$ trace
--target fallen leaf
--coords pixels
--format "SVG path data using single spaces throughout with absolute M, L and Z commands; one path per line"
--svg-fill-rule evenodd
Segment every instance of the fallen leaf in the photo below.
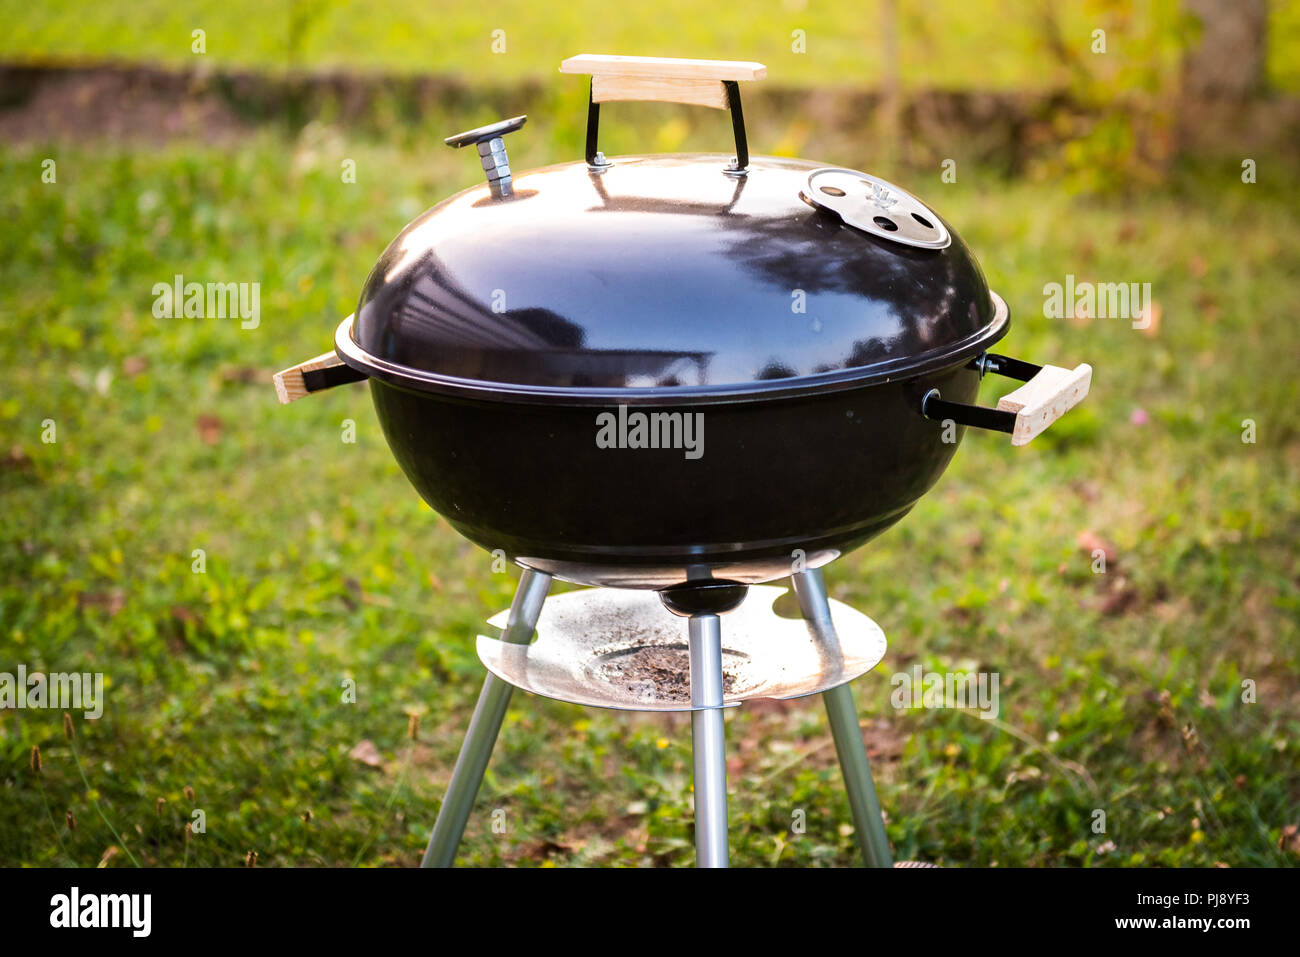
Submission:
M 188 608 L 181 605 L 174 605 L 170 607 L 169 611 L 173 619 L 183 624 L 198 624 L 200 620 L 198 615 Z
M 193 648 L 188 639 L 188 626 L 192 626 L 196 633 L 202 632 L 203 620 L 199 614 L 182 605 L 174 605 L 169 608 L 170 617 L 181 627 L 170 629 L 167 638 L 168 648 L 173 655 L 180 655 Z
M 196 424 L 201 440 L 208 445 L 214 445 L 219 441 L 223 423 L 216 415 L 203 414 L 196 417 Z
M 370 767 L 381 767 L 383 762 L 378 750 L 371 740 L 363 739 L 351 749 L 348 756 Z
M 123 608 L 125 604 L 125 594 L 120 590 L 113 590 L 108 592 L 83 592 L 78 595 L 78 606 L 80 610 L 96 609 L 102 610 L 111 617 L 117 615 Z
M 1208 322 L 1214 323 L 1218 321 L 1220 310 L 1218 299 L 1213 292 L 1207 290 L 1198 295 L 1195 305 L 1202 317 Z
M 1122 614 L 1135 604 L 1140 596 L 1136 589 L 1127 586 L 1123 579 L 1119 579 L 1116 585 L 1103 601 L 1100 609 L 1103 615 L 1114 616 Z
M 559 841 L 544 838 L 522 844 L 517 852 L 519 857 L 535 861 L 544 861 L 558 854 L 570 854 L 577 849 L 573 845 Z
M 248 366 L 228 366 L 221 369 L 219 375 L 222 382 L 244 384 L 268 383 L 272 381 L 273 375 L 271 371 Z
M 7 455 L 0 459 L 0 464 L 7 468 L 20 469 L 25 469 L 31 466 L 31 460 L 25 451 L 21 446 L 15 444 L 10 447 Z
M 1089 530 L 1080 531 L 1077 540 L 1078 545 L 1091 556 L 1098 550 L 1102 551 L 1108 567 L 1115 563 L 1118 554 L 1116 546 Z
M 1100 488 L 1098 483 L 1084 479 L 1079 479 L 1071 483 L 1072 488 L 1083 501 L 1090 503 L 1095 502 L 1098 498 L 1100 494 Z
M 1148 304 L 1141 316 L 1144 322 L 1141 330 L 1145 336 L 1152 338 L 1158 335 L 1163 311 L 1159 301 L 1152 299 Z
M 354 611 L 359 607 L 359 603 L 364 600 L 364 596 L 361 585 L 358 580 L 349 576 L 344 578 L 344 592 L 342 599 L 345 606 L 350 611 Z
M 1300 826 L 1292 824 L 1283 827 L 1278 844 L 1280 850 L 1287 851 L 1293 854 L 1300 854 Z

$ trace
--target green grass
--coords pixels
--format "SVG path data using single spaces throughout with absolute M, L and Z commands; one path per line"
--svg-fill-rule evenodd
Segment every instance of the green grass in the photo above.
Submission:
M 265 373 L 324 350 L 375 257 L 408 218 L 475 176 L 471 163 L 437 146 L 389 148 L 314 126 L 292 143 L 267 133 L 224 147 L 0 148 L 1 261 L 0 670 L 103 671 L 109 684 L 104 717 L 75 723 L 85 787 L 56 712 L 0 711 L 0 864 L 97 864 L 115 840 L 95 804 L 143 865 L 238 865 L 251 849 L 265 866 L 415 864 L 428 835 L 482 676 L 472 645 L 483 618 L 508 604 L 514 582 L 418 501 L 387 451 L 363 386 L 342 388 L 284 409 L 276 404 Z M 941 185 L 936 171 L 897 174 L 956 224 L 1013 310 L 1007 353 L 1063 364 L 1092 361 L 1097 377 L 1089 401 L 1027 449 L 971 433 L 942 483 L 893 531 L 828 569 L 832 593 L 875 616 L 891 640 L 885 664 L 855 685 L 895 854 L 953 865 L 1277 865 L 1296 861 L 1278 842 L 1299 819 L 1300 420 L 1294 362 L 1300 351 L 1300 228 L 1294 171 L 1261 164 L 1261 184 L 1243 186 L 1234 167 L 1181 174 L 1165 191 L 1123 204 L 1068 199 L 1050 184 L 1006 183 L 964 165 L 957 185 Z M 691 864 L 689 724 L 684 720 L 586 710 L 517 694 L 462 851 L 465 864 Z M 728 719 L 733 861 L 742 865 L 846 865 L 856 858 L 821 705 L 812 700 L 734 712 Z M 1077 278 L 1152 282 L 1164 319 L 1153 337 L 1113 320 L 1072 323 L 1042 319 L 1043 283 Z M 975 667 L 1002 675 L 999 723 L 966 713 L 893 710 L 888 676 L 918 663 L 940 672 Z M 261 282 L 262 323 L 153 318 L 151 287 L 179 273 L 193 279 Z M 536 125 L 520 146 L 520 167 L 575 156 L 578 132 Z M 1098 576 L 1077 537 L 1087 529 L 1114 544 L 1116 559 Z M 382 767 L 349 756 L 362 740 L 374 742 Z M 338 181 L 341 156 L 357 159 L 358 185 Z M 183 830 L 197 806 L 207 827 L 186 845 Z M 58 159 L 58 184 L 40 182 L 42 158 Z M 419 741 L 406 741 L 409 710 L 422 712 Z M 27 767 L 33 744 L 44 754 L 40 780 Z M 807 154 L 857 162 L 813 141 Z M 1244 418 L 1256 420 L 1258 443 L 1242 444 Z M 1245 678 L 1256 682 L 1258 703 L 1241 702 Z M 1092 833 L 1093 810 L 1106 811 L 1107 833 Z M 505 810 L 506 833 L 492 832 L 491 810 Z M 345 678 L 356 680 L 356 704 L 341 701 Z M 57 442 L 41 442 L 44 419 L 56 421 Z M 356 422 L 356 444 L 340 440 L 345 419 Z M 204 442 L 198 416 L 219 419 Z M 801 808 L 807 833 L 789 830 Z M 190 568 L 201 547 L 207 572 Z
M 317 67 L 470 75 L 486 83 L 550 76 L 564 57 L 581 52 L 757 59 L 769 65 L 771 81 L 784 86 L 876 84 L 882 75 L 881 23 L 878 0 L 765 0 L 740 7 L 673 0 L 620 6 L 615 17 L 601 0 L 571 0 L 562 4 L 507 0 L 455 4 L 406 1 L 378 5 L 350 0 L 255 0 L 108 0 L 90 5 L 62 2 L 35 5 L 17 0 L 0 0 L 0 59 L 109 59 L 183 65 L 199 62 L 256 68 Z M 906 86 L 922 88 L 1039 89 L 1065 82 L 1064 66 L 1043 41 L 1041 4 L 1033 0 L 939 0 L 922 4 L 899 4 L 899 70 Z M 1144 38 L 1165 32 L 1174 23 L 1180 5 L 1172 0 L 1143 4 L 1099 2 L 1056 5 L 1066 42 L 1086 56 L 1094 28 L 1108 30 L 1108 50 L 1122 62 L 1164 60 L 1168 52 Z M 1283 90 L 1300 90 L 1300 2 L 1270 2 L 1269 79 Z M 206 31 L 206 52 L 200 57 L 191 52 L 193 30 Z M 496 30 L 505 30 L 505 52 L 492 52 Z M 795 30 L 804 30 L 804 52 L 795 52 Z M 1159 25 L 1154 35 L 1144 28 L 1148 20 Z

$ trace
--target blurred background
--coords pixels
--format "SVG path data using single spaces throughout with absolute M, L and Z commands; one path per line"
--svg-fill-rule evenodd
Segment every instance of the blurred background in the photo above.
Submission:
M 502 2 L 120 2 L 31 4 L 0 0 L 0 312 L 5 383 L 0 395 L 0 670 L 103 672 L 104 716 L 0 709 L 0 864 L 84 866 L 406 866 L 418 863 L 482 676 L 472 645 L 484 619 L 509 603 L 516 575 L 464 541 L 415 497 L 390 456 L 361 385 L 278 408 L 270 373 L 326 350 L 376 257 L 410 218 L 482 177 L 471 157 L 444 148 L 443 136 L 526 111 L 529 125 L 509 141 L 515 170 L 581 158 L 587 83 L 555 72 L 563 57 L 582 52 L 761 60 L 769 76 L 743 89 L 751 150 L 868 170 L 913 191 L 957 228 L 1012 311 L 1007 352 L 1096 367 L 1090 400 L 1025 450 L 973 434 L 936 490 L 888 534 L 827 569 L 832 594 L 873 616 L 891 639 L 889 656 L 854 686 L 896 857 L 954 865 L 1292 865 L 1300 853 L 1299 426 L 1295 364 L 1300 355 L 1300 1 L 766 0 L 739 7 Z M 595 712 L 517 694 L 461 853 L 465 864 L 691 865 L 689 724 L 675 718 Z M 733 864 L 853 864 L 851 821 L 818 701 L 752 703 L 728 716 Z M 658 104 L 621 104 L 601 117 L 606 153 L 730 149 L 726 115 Z M 891 706 L 891 675 L 912 669 L 1001 675 L 1000 716 Z M 185 280 L 259 284 L 260 321 L 156 317 L 153 286 Z M 1080 281 L 1152 284 L 1144 328 L 1081 308 L 1052 319 L 1044 286 Z

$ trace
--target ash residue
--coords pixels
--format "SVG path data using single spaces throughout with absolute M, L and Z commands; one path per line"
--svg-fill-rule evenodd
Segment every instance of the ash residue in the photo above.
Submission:
M 606 659 L 601 666 L 602 676 L 611 683 L 624 685 L 628 692 L 643 697 L 655 697 L 663 700 L 690 703 L 690 665 L 688 648 L 681 645 L 651 645 L 632 649 Z M 735 673 L 724 664 L 723 673 L 723 694 L 730 694 L 735 682 Z

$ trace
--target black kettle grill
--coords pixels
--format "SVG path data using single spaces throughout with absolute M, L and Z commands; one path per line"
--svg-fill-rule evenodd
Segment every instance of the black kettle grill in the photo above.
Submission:
M 1011 433 L 1013 445 L 1025 444 L 1087 395 L 1092 368 L 1041 366 L 988 352 L 1008 332 L 1008 307 L 989 287 L 975 257 L 948 222 L 912 195 L 872 174 L 800 160 L 749 156 L 738 86 L 767 72 L 757 63 L 583 55 L 564 60 L 560 71 L 592 76 L 585 159 L 513 175 L 503 139 L 526 124 L 523 115 L 446 139 L 449 146 L 475 147 L 488 181 L 438 203 L 407 226 L 382 254 L 363 287 L 356 311 L 336 328 L 333 351 L 276 375 L 280 401 L 366 378 L 387 441 L 408 478 L 428 503 L 468 539 L 489 550 L 501 549 L 526 570 L 505 641 L 528 644 L 551 576 L 580 584 L 657 591 L 668 610 L 691 618 L 691 682 L 715 684 L 719 653 L 715 616 L 738 606 L 748 587 L 792 576 L 813 631 L 836 640 L 818 568 L 897 523 L 940 477 L 968 426 Z M 736 153 L 605 157 L 597 146 L 601 104 L 621 100 L 670 101 L 730 110 Z M 511 684 L 487 702 L 495 673 L 484 690 L 485 728 L 443 809 L 429 863 L 449 863 L 482 774 Z M 981 378 L 990 372 L 1024 382 L 992 408 L 973 405 Z M 712 762 L 721 754 L 721 687 L 691 698 L 700 723 L 717 723 Z M 889 857 L 878 815 L 865 808 L 858 832 L 876 831 L 876 862 Z M 851 697 L 842 681 L 841 724 L 836 740 L 857 736 Z M 702 860 L 725 860 L 725 784 L 721 839 L 701 849 Z M 848 761 L 868 777 L 864 753 Z M 874 790 L 853 803 L 874 806 Z M 702 786 L 697 735 L 697 802 Z

